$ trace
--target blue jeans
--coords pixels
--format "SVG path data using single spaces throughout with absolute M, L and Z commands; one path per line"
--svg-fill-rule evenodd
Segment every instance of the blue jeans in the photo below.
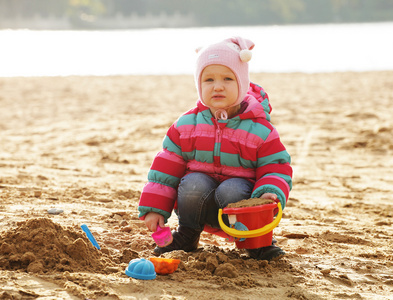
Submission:
M 181 179 L 178 189 L 178 207 L 176 211 L 179 219 L 179 225 L 185 226 L 194 229 L 203 230 L 205 223 L 214 228 L 220 228 L 218 221 L 218 209 L 226 207 L 230 203 L 234 203 L 241 200 L 250 198 L 254 184 L 242 178 L 234 178 L 228 179 L 220 183 L 208 175 L 201 173 L 190 173 Z M 227 216 L 223 215 L 224 222 L 228 224 Z

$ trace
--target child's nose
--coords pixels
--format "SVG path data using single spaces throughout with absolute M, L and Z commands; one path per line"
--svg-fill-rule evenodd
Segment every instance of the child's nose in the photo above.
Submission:
M 218 81 L 216 81 L 214 87 L 214 88 L 216 91 L 219 90 L 223 90 L 224 86 L 222 82 Z

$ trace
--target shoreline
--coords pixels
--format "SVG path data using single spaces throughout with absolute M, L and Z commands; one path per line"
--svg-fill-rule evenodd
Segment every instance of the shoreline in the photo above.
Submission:
M 0 76 L 0 79 L 25 78 L 56 78 L 79 77 L 139 77 L 147 77 L 178 76 L 189 76 L 193 77 L 193 74 L 187 73 L 181 73 L 177 74 L 107 74 L 103 75 L 89 74 L 85 74 L 77 75 L 79 74 L 59 75 L 26 75 L 4 76 Z M 347 73 L 351 74 L 374 73 L 393 73 L 393 70 L 389 69 L 382 69 L 380 70 L 358 70 L 336 71 L 329 71 L 311 72 L 299 71 L 277 72 L 251 72 L 249 77 L 257 76 L 261 74 L 272 75 L 294 75 L 298 74 L 305 75 L 319 75 L 340 74 Z

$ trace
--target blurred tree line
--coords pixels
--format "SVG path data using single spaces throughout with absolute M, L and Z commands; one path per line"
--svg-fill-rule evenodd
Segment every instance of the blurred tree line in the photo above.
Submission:
M 362 22 L 393 21 L 393 0 L 387 0 L 55 0 L 0 0 L 0 18 L 23 17 L 27 18 L 37 15 L 44 17 L 48 16 L 78 18 L 81 14 L 85 14 L 100 18 L 110 17 L 118 15 L 129 16 L 135 14 L 142 16 L 149 14 L 156 15 L 164 13 L 168 15 L 176 13 L 193 15 L 199 26 L 261 25 L 270 24 L 328 23 L 341 22 Z

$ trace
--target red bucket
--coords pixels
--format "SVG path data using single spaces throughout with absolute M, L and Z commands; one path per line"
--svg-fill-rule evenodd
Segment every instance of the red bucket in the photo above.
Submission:
M 218 217 L 221 229 L 229 235 L 239 238 L 245 238 L 244 241 L 235 240 L 237 248 L 252 249 L 269 246 L 272 244 L 273 229 L 277 226 L 282 216 L 282 209 L 280 203 L 274 203 L 272 204 L 267 204 L 249 207 L 233 208 L 228 208 L 220 209 Z M 247 227 L 248 231 L 237 230 L 226 226 L 222 219 L 222 214 L 227 214 L 230 219 L 236 217 L 236 222 L 240 222 Z M 277 207 L 279 209 L 276 218 L 274 218 L 274 212 Z

